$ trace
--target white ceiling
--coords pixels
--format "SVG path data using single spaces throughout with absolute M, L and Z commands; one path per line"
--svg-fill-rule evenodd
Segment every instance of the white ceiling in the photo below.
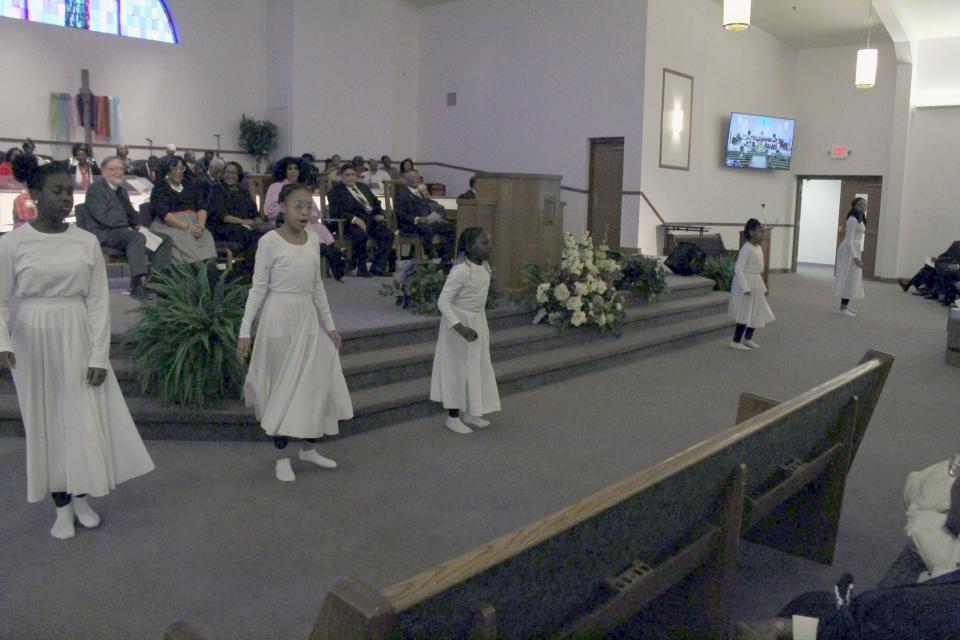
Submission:
M 802 49 L 865 44 L 867 37 L 868 0 L 752 0 L 751 23 L 793 47 Z M 892 42 L 891 38 L 874 11 L 871 20 L 871 42 Z M 960 4 L 960 0 L 945 0 L 954 1 Z
M 960 0 L 887 0 L 900 19 L 909 36 L 913 40 L 953 37 L 960 37 Z

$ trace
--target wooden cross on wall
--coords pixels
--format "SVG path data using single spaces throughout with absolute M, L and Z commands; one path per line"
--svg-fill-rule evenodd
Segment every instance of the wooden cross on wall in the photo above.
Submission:
M 92 143 L 92 122 L 93 94 L 90 89 L 88 69 L 81 69 L 81 88 L 78 94 L 80 98 L 82 107 L 82 113 L 86 114 L 83 124 L 84 132 L 84 142 L 88 145 Z

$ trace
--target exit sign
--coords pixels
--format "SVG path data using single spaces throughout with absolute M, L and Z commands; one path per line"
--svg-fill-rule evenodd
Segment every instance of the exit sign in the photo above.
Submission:
M 829 152 L 830 156 L 834 158 L 847 158 L 851 153 L 850 149 L 843 145 L 838 145 L 831 148 Z

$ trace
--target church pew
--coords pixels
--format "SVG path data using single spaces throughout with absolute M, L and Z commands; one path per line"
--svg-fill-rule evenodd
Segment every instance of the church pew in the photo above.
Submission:
M 633 476 L 612 485 L 567 507 L 380 592 L 349 576 L 338 581 L 324 599 L 310 639 L 598 637 L 603 632 L 632 625 L 658 624 L 689 638 L 725 638 L 741 536 L 818 561 L 831 561 L 846 476 L 872 415 L 894 358 L 871 350 L 856 367 L 783 403 L 747 394 L 741 396 L 736 425 Z M 167 640 L 195 640 L 191 635 L 171 635 Z

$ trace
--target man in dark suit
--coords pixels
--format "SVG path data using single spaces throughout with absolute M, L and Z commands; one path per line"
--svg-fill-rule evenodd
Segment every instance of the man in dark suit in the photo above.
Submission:
M 469 189 L 463 193 L 458 196 L 457 199 L 476 199 L 476 193 L 474 189 L 476 178 L 476 176 L 472 176 L 469 180 Z
M 103 180 L 94 183 L 88 188 L 85 201 L 86 217 L 85 228 L 95 234 L 102 246 L 125 251 L 131 276 L 130 295 L 141 300 L 148 298 L 149 294 L 143 282 L 148 270 L 146 239 L 138 230 L 137 214 L 123 186 L 124 174 L 124 164 L 121 159 L 114 156 L 106 159 L 102 165 Z M 163 237 L 163 241 L 153 254 L 153 264 L 155 269 L 167 269 L 170 265 L 172 244 L 169 238 Z
M 456 230 L 455 226 L 444 220 L 436 213 L 432 212 L 429 199 L 417 189 L 421 177 L 415 169 L 402 175 L 406 185 L 395 192 L 394 207 L 397 218 L 398 227 L 402 234 L 419 234 L 425 255 L 430 259 L 436 257 L 433 242 L 434 237 L 441 239 L 440 256 L 444 264 L 450 263 L 453 259 Z
M 358 178 L 355 168 L 349 164 L 342 164 L 339 169 L 340 181 L 327 194 L 330 215 L 334 218 L 342 218 L 348 222 L 347 235 L 352 245 L 354 266 L 359 277 L 382 276 L 390 275 L 388 264 L 389 254 L 395 235 L 386 223 L 380 202 L 367 185 L 358 182 Z M 372 273 L 367 271 L 367 241 L 372 238 L 375 242 Z
M 951 305 L 958 297 L 957 285 L 960 281 L 960 241 L 954 241 L 947 250 L 936 258 L 933 266 L 924 265 L 918 273 L 910 280 L 901 279 L 897 280 L 905 292 L 912 286 L 919 292 L 931 299 L 938 300 L 942 299 L 944 305 Z

